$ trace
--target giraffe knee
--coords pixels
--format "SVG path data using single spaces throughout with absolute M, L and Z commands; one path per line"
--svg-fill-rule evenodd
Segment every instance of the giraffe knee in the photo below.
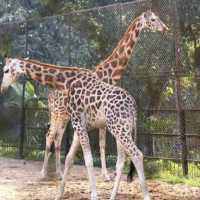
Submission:
M 61 146 L 59 145 L 55 145 L 55 151 L 58 151 L 56 152 L 61 151 Z

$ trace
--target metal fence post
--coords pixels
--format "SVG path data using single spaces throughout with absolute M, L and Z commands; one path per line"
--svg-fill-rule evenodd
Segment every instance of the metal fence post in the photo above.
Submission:
M 178 19 L 177 12 L 176 2 L 175 0 L 174 9 L 174 21 L 175 19 L 174 33 L 175 41 L 174 39 L 175 58 L 175 65 L 174 70 L 175 78 L 174 83 L 175 81 L 175 90 L 176 104 L 177 118 L 178 126 L 178 130 L 180 135 L 181 153 L 181 157 L 183 174 L 185 176 L 189 175 L 188 174 L 188 167 L 187 152 L 187 148 L 185 124 L 185 112 L 182 106 L 181 88 L 180 71 L 181 73 L 180 65 L 181 67 L 180 50 L 180 37 L 179 28 L 177 25 L 177 17 Z
M 70 66 L 72 65 L 71 50 L 71 28 L 72 30 L 71 24 L 71 20 L 72 16 L 70 17 L 68 16 L 68 40 L 69 40 L 68 43 L 68 65 Z M 66 156 L 69 150 L 70 146 L 70 139 L 72 132 L 71 128 L 71 124 L 69 122 L 66 128 L 67 134 L 67 136 L 65 142 L 65 146 L 64 150 L 65 152 L 65 156 Z
M 22 96 L 21 109 L 22 107 L 21 114 L 21 123 L 20 132 L 19 149 L 19 158 L 22 159 L 24 158 L 24 147 L 25 131 L 25 96 L 26 82 L 24 79 L 23 82 L 22 92 Z M 25 24 L 25 56 L 27 56 L 28 42 L 27 44 L 28 40 L 27 42 L 28 36 L 28 32 L 27 21 Z

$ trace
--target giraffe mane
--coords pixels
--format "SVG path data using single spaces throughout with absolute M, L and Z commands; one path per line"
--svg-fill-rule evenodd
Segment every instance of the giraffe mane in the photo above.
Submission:
M 51 68 L 51 67 L 61 70 L 68 70 L 66 69 L 76 71 L 90 72 L 90 70 L 86 69 L 73 66 L 74 67 L 70 67 L 57 65 L 46 63 L 41 62 L 37 60 L 31 59 L 16 58 L 20 60 L 20 61 L 24 61 L 32 64 L 36 64 L 41 65 L 45 67 Z

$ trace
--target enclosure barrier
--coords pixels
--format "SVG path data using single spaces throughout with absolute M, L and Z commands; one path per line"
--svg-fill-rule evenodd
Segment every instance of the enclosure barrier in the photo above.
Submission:
M 64 15 L 52 16 L 39 19 L 31 19 L 26 21 L 2 24 L 0 26 L 0 45 L 7 50 L 10 56 L 28 57 L 46 62 L 68 66 L 82 66 L 90 69 L 108 56 L 132 20 L 141 13 L 149 9 L 156 12 L 163 21 L 170 27 L 170 31 L 166 34 L 147 32 L 142 33 L 134 51 L 127 70 L 120 85 L 128 90 L 136 99 L 139 111 L 138 118 L 138 145 L 145 155 L 146 159 L 166 160 L 175 161 L 182 164 L 183 175 L 200 176 L 195 170 L 199 168 L 200 160 L 200 137 L 199 76 L 195 66 L 187 54 L 188 49 L 185 44 L 186 37 L 181 29 L 182 23 L 192 23 L 198 5 L 191 1 L 193 12 L 190 7 L 182 9 L 179 1 L 166 0 L 147 1 L 134 1 L 127 3 L 121 3 L 74 12 Z M 9 111 L 17 113 L 10 128 L 4 128 L 0 138 L 0 154 L 8 155 L 9 153 L 18 152 L 19 157 L 33 157 L 42 158 L 45 147 L 45 136 L 48 120 L 47 99 L 48 88 L 43 87 L 34 82 L 28 81 L 15 89 L 11 88 L 6 96 L 2 96 L 0 101 L 3 113 Z M 111 135 L 107 133 L 107 147 L 106 151 L 110 165 L 114 165 L 116 152 L 115 142 Z M 73 132 L 69 124 L 63 142 L 63 152 L 67 152 L 71 143 Z M 98 163 L 99 151 L 97 135 L 92 134 L 91 141 L 95 159 Z M 17 97 L 16 91 L 22 91 L 18 103 L 13 103 L 13 97 Z M 190 13 L 183 21 L 183 15 Z M 81 163 L 81 156 L 79 156 L 77 161 Z

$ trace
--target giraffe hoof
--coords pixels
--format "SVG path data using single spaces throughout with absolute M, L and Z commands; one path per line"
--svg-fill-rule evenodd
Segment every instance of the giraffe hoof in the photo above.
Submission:
M 127 182 L 130 183 L 133 181 L 133 177 L 129 176 L 127 176 Z
M 114 181 L 112 180 L 114 180 L 116 176 L 116 172 L 112 173 L 110 176 L 110 180 Z
M 108 175 L 103 175 L 104 181 L 107 182 L 111 181 L 113 179 Z

